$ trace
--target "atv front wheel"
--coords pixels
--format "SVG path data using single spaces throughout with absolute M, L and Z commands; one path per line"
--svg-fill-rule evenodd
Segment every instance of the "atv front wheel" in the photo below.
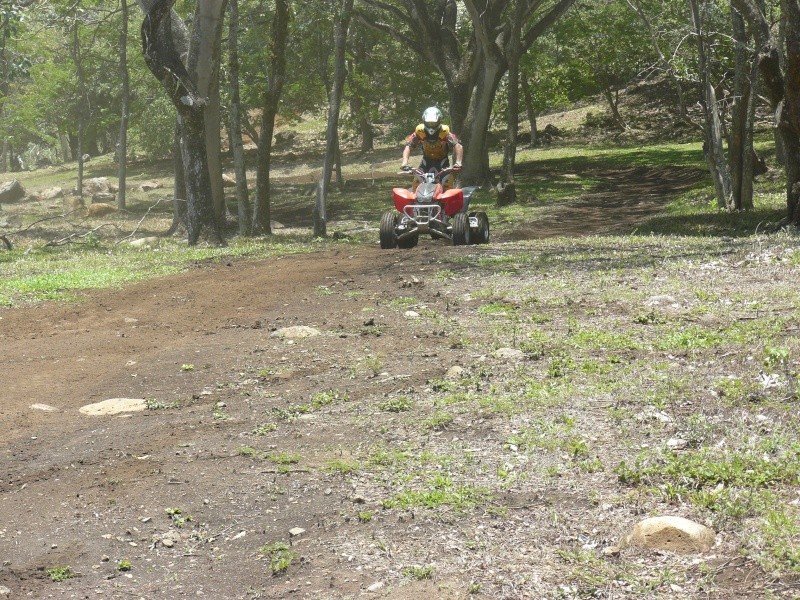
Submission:
M 382 214 L 380 225 L 380 247 L 383 249 L 391 249 L 396 248 L 398 244 L 395 229 L 398 219 L 398 214 L 392 210 L 388 210 Z
M 466 213 L 457 213 L 453 219 L 452 226 L 452 241 L 454 246 L 461 245 L 468 245 L 470 242 L 470 233 L 469 218 Z

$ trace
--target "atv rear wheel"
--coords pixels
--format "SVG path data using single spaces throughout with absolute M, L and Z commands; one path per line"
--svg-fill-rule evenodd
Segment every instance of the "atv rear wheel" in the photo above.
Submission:
M 487 214 L 484 212 L 479 212 L 474 215 L 477 219 L 477 227 L 471 232 L 473 235 L 471 241 L 474 244 L 485 244 L 489 242 L 490 234 L 489 220 Z
M 453 245 L 466 245 L 470 243 L 470 233 L 469 218 L 466 213 L 457 213 L 453 219 L 452 226 L 452 239 Z

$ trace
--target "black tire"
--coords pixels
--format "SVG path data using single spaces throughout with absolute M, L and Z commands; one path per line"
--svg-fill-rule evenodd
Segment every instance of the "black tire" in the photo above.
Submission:
M 395 231 L 395 227 L 398 219 L 398 214 L 394 211 L 390 210 L 383 213 L 380 223 L 380 247 L 383 249 L 391 249 L 396 248 L 398 244 Z
M 417 246 L 419 239 L 419 234 L 415 233 L 409 237 L 397 240 L 397 244 L 399 248 L 404 249 L 409 249 Z
M 488 244 L 490 237 L 490 229 L 488 215 L 484 212 L 479 212 L 475 215 L 479 224 L 473 232 L 473 236 L 471 242 L 475 244 Z
M 462 212 L 455 215 L 452 224 L 452 240 L 454 246 L 463 245 L 468 245 L 470 242 L 470 233 L 469 220 L 468 215 Z

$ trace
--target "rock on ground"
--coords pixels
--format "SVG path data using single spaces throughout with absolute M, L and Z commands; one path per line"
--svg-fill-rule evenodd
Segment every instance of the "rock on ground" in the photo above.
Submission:
M 24 186 L 17 180 L 13 180 L 0 185 L 0 204 L 5 203 L 11 203 L 20 200 L 26 196 L 26 192 Z
M 145 410 L 147 407 L 146 401 L 142 399 L 115 398 L 84 406 L 79 409 L 82 414 L 92 416 L 100 416 L 113 415 L 126 412 L 137 412 Z
M 699 553 L 708 551 L 715 544 L 715 532 L 706 526 L 681 517 L 669 516 L 661 516 L 646 519 L 636 524 L 633 529 L 623 540 L 623 546 L 634 546 L 647 548 L 655 550 L 665 550 L 683 554 Z

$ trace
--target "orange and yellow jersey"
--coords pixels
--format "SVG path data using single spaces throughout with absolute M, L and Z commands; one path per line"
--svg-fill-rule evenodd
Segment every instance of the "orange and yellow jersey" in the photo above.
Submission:
M 460 143 L 458 136 L 451 132 L 448 126 L 443 125 L 437 135 L 432 137 L 426 134 L 424 124 L 419 124 L 414 132 L 406 139 L 406 145 L 414 149 L 421 145 L 424 158 L 434 161 L 441 161 L 449 156 L 456 144 Z

